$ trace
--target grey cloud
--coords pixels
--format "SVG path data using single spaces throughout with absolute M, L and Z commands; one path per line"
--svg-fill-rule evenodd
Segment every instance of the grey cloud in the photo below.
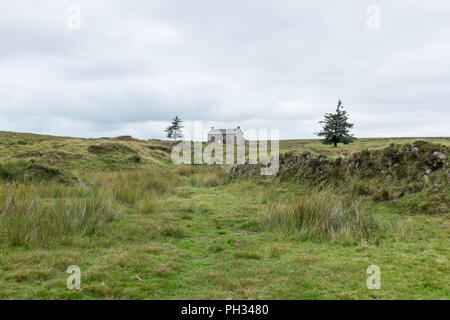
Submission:
M 162 129 L 176 113 L 187 121 L 202 120 L 206 128 L 212 124 L 253 128 L 279 128 L 281 138 L 310 138 L 319 130 L 318 122 L 324 113 L 334 110 L 337 100 L 341 98 L 355 124 L 355 133 L 360 136 L 425 136 L 430 135 L 448 136 L 450 86 L 450 24 L 448 20 L 450 5 L 444 1 L 431 0 L 425 5 L 420 1 L 376 1 L 381 9 L 381 30 L 375 31 L 366 28 L 368 1 L 323 1 L 319 3 L 292 0 L 274 1 L 233 0 L 151 1 L 77 1 L 82 13 L 82 30 L 68 31 L 65 25 L 67 8 L 73 2 L 42 0 L 32 2 L 19 0 L 10 3 L 0 14 L 0 71 L 0 125 L 10 130 L 82 136 L 98 136 L 132 134 L 141 137 L 164 137 Z

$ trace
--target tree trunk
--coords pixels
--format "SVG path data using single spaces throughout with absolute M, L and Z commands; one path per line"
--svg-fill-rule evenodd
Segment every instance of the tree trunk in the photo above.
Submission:
M 335 141 L 333 147 L 337 147 L 337 143 Z

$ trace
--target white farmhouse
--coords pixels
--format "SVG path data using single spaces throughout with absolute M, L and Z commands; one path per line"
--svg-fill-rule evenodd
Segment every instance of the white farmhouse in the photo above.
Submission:
M 216 129 L 212 126 L 211 129 L 207 134 L 208 138 L 208 142 L 214 142 L 220 144 L 226 144 L 245 145 L 244 132 L 240 129 L 239 125 L 236 129 Z

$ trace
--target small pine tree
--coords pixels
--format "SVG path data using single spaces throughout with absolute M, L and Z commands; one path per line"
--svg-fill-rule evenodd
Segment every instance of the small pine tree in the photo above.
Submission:
M 166 128 L 165 130 L 167 133 L 167 137 L 170 139 L 174 139 L 175 141 L 183 137 L 182 128 L 184 127 L 181 125 L 182 121 L 177 115 L 173 120 L 171 125 Z
M 333 147 L 336 147 L 338 143 L 342 143 L 347 144 L 352 142 L 356 140 L 354 136 L 349 133 L 349 129 L 353 128 L 353 124 L 348 123 L 348 116 L 346 111 L 342 110 L 343 106 L 341 101 L 339 100 L 336 111 L 335 113 L 326 113 L 323 120 L 318 123 L 323 124 L 323 128 L 321 132 L 316 133 L 319 137 L 325 137 L 321 140 L 323 144 L 333 144 Z

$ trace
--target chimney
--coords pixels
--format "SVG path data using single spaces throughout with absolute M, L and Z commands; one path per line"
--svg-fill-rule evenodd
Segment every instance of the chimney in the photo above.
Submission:
M 237 126 L 237 129 L 240 129 L 240 126 Z
M 212 125 L 211 130 L 214 130 L 214 127 Z

